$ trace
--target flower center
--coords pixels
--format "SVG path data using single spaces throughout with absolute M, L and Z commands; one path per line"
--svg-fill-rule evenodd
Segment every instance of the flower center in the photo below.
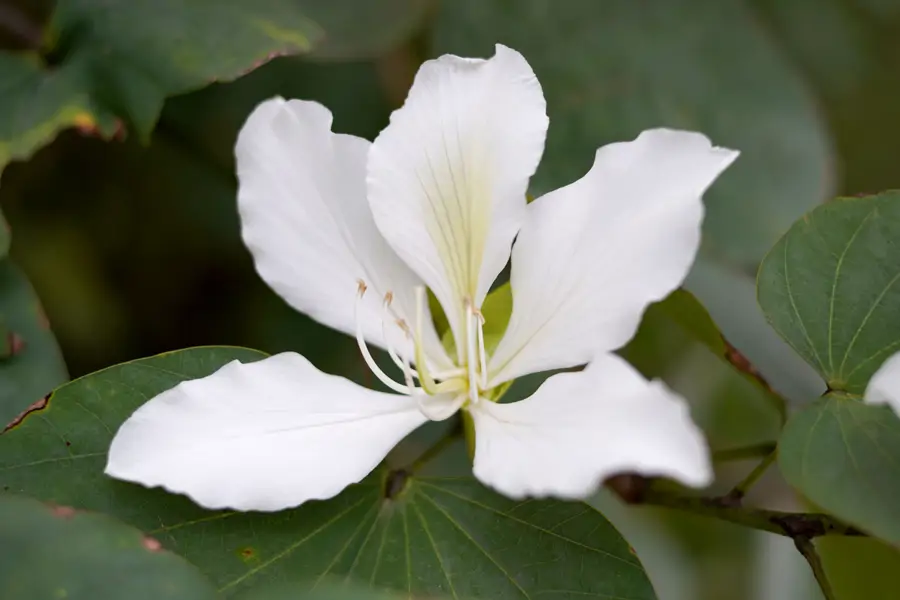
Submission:
M 360 313 L 362 301 L 369 288 L 364 281 L 358 279 L 358 292 L 355 306 L 356 340 L 364 360 L 376 378 L 393 391 L 417 398 L 424 414 L 433 420 L 441 420 L 450 416 L 467 403 L 476 404 L 487 390 L 487 361 L 483 331 L 484 319 L 479 309 L 467 299 L 463 302 L 465 313 L 465 328 L 463 334 L 463 363 L 442 371 L 434 368 L 435 362 L 426 355 L 423 334 L 427 293 L 424 287 L 416 287 L 416 315 L 415 328 L 411 329 L 404 319 L 400 318 L 392 307 L 393 295 L 390 291 L 383 297 L 381 325 L 383 341 L 391 360 L 404 376 L 402 383 L 389 376 L 374 360 L 364 338 Z M 430 397 L 445 394 L 454 395 L 454 400 L 443 410 L 435 411 L 427 402 Z M 407 344 L 398 348 L 391 342 L 390 327 L 398 328 Z M 408 355 L 411 344 L 412 356 Z

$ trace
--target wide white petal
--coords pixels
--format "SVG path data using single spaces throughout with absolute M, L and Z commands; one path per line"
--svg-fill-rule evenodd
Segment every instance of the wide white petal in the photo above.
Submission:
M 871 378 L 867 386 L 864 397 L 865 403 L 876 405 L 887 404 L 900 416 L 900 353 L 896 353 L 887 359 Z
M 251 364 L 229 363 L 208 377 L 182 383 L 145 403 L 121 426 L 111 445 L 106 473 L 116 478 L 187 495 L 204 508 L 270 511 L 296 506 L 309 500 L 330 498 L 369 474 L 400 439 L 427 420 L 410 397 L 373 392 L 342 378 L 320 372 L 298 353 L 284 353 Z
M 366 198 L 365 180 L 366 160 L 370 142 L 353 136 L 331 133 L 332 113 L 316 102 L 273 98 L 257 106 L 239 133 L 235 151 L 239 184 L 238 203 L 244 242 L 251 251 L 258 273 L 278 294 L 299 311 L 328 326 L 352 335 L 355 330 L 354 308 L 360 279 L 369 287 L 360 312 L 364 337 L 371 343 L 385 348 L 382 326 L 384 295 L 391 291 L 396 315 L 411 324 L 415 313 L 414 288 L 422 283 L 390 248 L 376 228 Z M 441 369 L 450 365 L 428 318 L 425 327 L 426 353 Z M 393 345 L 404 344 L 402 332 L 390 317 L 387 331 Z
M 483 483 L 512 498 L 534 497 L 584 498 L 593 493 L 606 478 L 626 471 L 650 476 L 666 476 L 695 487 L 708 485 L 713 479 L 708 450 L 702 433 L 692 421 L 685 401 L 658 381 L 649 382 L 624 360 L 612 353 L 598 356 L 584 371 L 553 375 L 529 398 L 516 403 L 498 404 L 482 401 L 470 410 L 475 422 L 476 440 L 474 473 Z
M 404 106 L 393 113 L 389 125 L 372 144 L 368 166 L 368 197 L 378 228 L 397 253 L 428 284 L 444 308 L 459 344 L 465 297 L 479 306 L 497 275 L 509 260 L 510 246 L 523 220 L 527 186 L 542 154 L 548 122 L 542 90 L 529 65 L 519 53 L 498 44 L 495 55 L 488 60 L 460 58 L 449 54 L 422 64 Z
M 631 338 L 647 305 L 666 296 L 684 280 L 699 247 L 703 209 L 701 195 L 739 153 L 712 145 L 706 137 L 697 133 L 659 129 L 644 132 L 632 142 L 611 144 L 598 149 L 592 169 L 579 181 L 541 197 L 529 206 L 528 215 L 513 248 L 511 279 L 514 309 L 507 331 L 488 365 L 494 385 L 527 373 L 585 364 L 597 353 L 615 350 Z

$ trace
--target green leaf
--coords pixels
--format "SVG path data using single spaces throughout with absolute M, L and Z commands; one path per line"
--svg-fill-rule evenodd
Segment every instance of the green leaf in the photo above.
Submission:
M 573 0 L 563 3 L 546 0 L 493 2 L 460 0 L 442 3 L 435 36 L 435 53 L 451 52 L 465 56 L 490 56 L 497 41 L 523 52 L 539 77 L 547 98 L 550 124 L 545 157 L 532 183 L 536 195 L 572 182 L 589 170 L 596 148 L 610 142 L 633 139 L 641 130 L 662 126 L 702 131 L 717 144 L 741 150 L 741 156 L 707 195 L 706 240 L 708 253 L 754 267 L 789 224 L 822 199 L 830 181 L 830 143 L 802 81 L 759 27 L 741 0 L 675 0 L 642 4 L 628 0 Z
M 900 192 L 889 192 L 876 196 L 840 199 L 817 208 L 796 223 L 772 249 L 761 266 L 758 277 L 758 300 L 767 319 L 775 329 L 826 381 L 830 389 L 862 394 L 871 376 L 885 360 L 900 347 L 900 272 Z
M 290 0 L 263 0 L 253 3 L 198 0 L 188 3 L 178 0 L 58 0 L 48 35 L 51 55 L 60 63 L 49 69 L 38 54 L 0 55 L 0 167 L 13 158 L 24 158 L 53 139 L 60 130 L 74 125 L 109 138 L 117 131 L 116 118 L 123 119 L 142 139 L 147 140 L 167 96 L 197 89 L 215 81 L 232 80 L 275 55 L 308 52 L 323 33 L 298 4 Z
M 801 405 L 825 392 L 825 385 L 818 375 L 768 324 L 757 302 L 755 277 L 734 268 L 701 258 L 694 265 L 685 283 L 686 288 L 701 302 L 727 339 L 751 362 L 774 389 L 793 404 Z
M 182 497 L 113 480 L 103 475 L 106 452 L 114 430 L 144 401 L 185 379 L 204 376 L 232 359 L 253 360 L 262 356 L 246 349 L 188 349 L 128 363 L 82 378 L 56 390 L 45 408 L 28 416 L 0 438 L 0 487 L 51 501 L 108 513 L 139 527 L 201 568 L 228 596 L 266 583 L 314 581 L 330 576 L 356 578 L 372 585 L 424 596 L 447 593 L 451 596 L 497 600 L 545 595 L 578 600 L 586 596 L 649 600 L 655 597 L 647 576 L 624 540 L 601 514 L 584 503 L 551 501 L 511 501 L 484 488 L 471 477 L 405 476 L 404 472 L 378 472 L 334 499 L 275 514 L 206 512 Z
M 649 378 L 661 378 L 690 401 L 693 417 L 704 430 L 713 448 L 718 450 L 773 441 L 779 433 L 781 421 L 781 400 L 753 376 L 748 369 L 739 370 L 729 358 L 734 355 L 706 310 L 688 291 L 677 290 L 660 302 L 654 303 L 648 308 L 634 337 L 619 353 Z
M 38 299 L 24 275 L 8 260 L 0 260 L 0 317 L 6 330 L 5 341 L 11 352 L 10 356 L 0 359 L 0 381 L 4 382 L 0 388 L 0 430 L 30 405 L 39 401 L 55 387 L 68 379 L 66 366 Z
M 896 76 L 895 52 L 900 31 L 900 21 L 896 18 L 900 5 L 894 0 L 749 0 L 762 21 L 771 31 L 792 62 L 802 69 L 806 78 L 815 89 L 821 107 L 840 153 L 840 170 L 841 190 L 853 192 L 890 189 L 897 185 L 895 156 L 900 148 L 895 132 L 900 128 L 900 113 L 895 109 L 900 102 L 900 81 Z
M 34 53 L 11 54 L 0 52 L 0 171 L 10 160 L 27 158 L 37 149 L 53 140 L 60 130 L 76 126 L 95 131 L 108 138 L 116 131 L 112 114 L 95 106 L 92 100 L 81 68 L 76 66 L 49 71 L 42 65 L 40 57 Z
M 309 56 L 318 59 L 357 60 L 375 57 L 394 49 L 403 41 L 410 39 L 420 30 L 429 14 L 437 2 L 433 0 L 343 0 L 339 3 L 328 0 L 306 0 L 302 3 L 307 14 L 327 33 Z
M 239 593 L 234 600 L 408 600 L 410 596 L 372 590 L 359 585 L 337 584 L 318 586 L 311 590 L 309 582 L 294 584 L 278 584 L 249 589 L 244 593 Z M 430 600 L 439 600 L 438 597 L 431 597 Z
M 838 536 L 823 536 L 815 539 L 816 548 L 837 600 L 852 600 L 882 598 L 888 598 L 900 588 L 900 551 L 874 538 Z
M 651 322 L 660 321 L 666 321 L 676 324 L 715 354 L 724 357 L 727 351 L 727 347 L 725 341 L 712 318 L 700 302 L 690 292 L 678 288 L 663 300 L 650 306 L 643 318 Z
M 831 393 L 793 415 L 786 426 L 779 444 L 779 463 L 786 480 L 824 510 L 896 545 L 900 545 L 900 464 L 900 421 L 888 407 L 867 405 L 843 394 Z
M 132 600 L 212 600 L 217 597 L 214 588 L 193 566 L 169 552 L 161 551 L 157 541 L 107 516 L 78 512 L 66 507 L 49 507 L 31 499 L 0 493 L 0 592 L 4 600 L 42 600 L 50 598 L 72 600 L 111 600 L 125 598 Z

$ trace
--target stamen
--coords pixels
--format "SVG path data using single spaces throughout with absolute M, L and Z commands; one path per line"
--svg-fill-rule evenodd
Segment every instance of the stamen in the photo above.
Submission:
M 481 381 L 481 387 L 486 389 L 488 387 L 487 374 L 487 359 L 486 355 L 483 328 L 486 320 L 480 310 L 475 309 L 478 319 L 477 328 L 478 350 L 480 367 Z
M 375 362 L 369 351 L 363 336 L 362 327 L 362 322 L 359 316 L 359 308 L 361 304 L 367 288 L 366 284 L 361 279 L 356 281 L 358 282 L 358 290 L 357 299 L 354 306 L 354 313 L 356 324 L 356 338 L 358 346 L 365 362 L 376 377 L 386 386 L 392 390 L 402 394 L 410 394 L 414 391 L 412 387 L 403 385 L 395 381 L 385 374 Z
M 406 356 L 401 358 L 392 346 L 387 331 L 387 322 L 394 322 L 401 330 L 407 339 L 412 339 L 409 329 L 405 322 L 397 317 L 396 313 L 391 308 L 391 304 L 393 297 L 393 293 L 389 292 L 385 295 L 382 307 L 383 311 L 381 327 L 382 327 L 382 334 L 388 353 L 395 365 L 404 372 L 404 376 L 408 375 L 418 378 L 418 373 L 412 369 Z M 407 386 L 413 387 L 408 381 Z
M 476 354 L 476 338 L 477 336 L 474 315 L 474 309 L 470 301 L 467 298 L 465 302 L 466 321 L 465 325 L 467 353 L 466 361 L 468 370 L 469 398 L 473 405 L 477 404 L 478 400 L 478 392 Z
M 432 377 L 437 380 L 449 379 L 466 375 L 466 370 L 462 368 L 455 368 L 442 371 L 436 371 L 431 373 Z

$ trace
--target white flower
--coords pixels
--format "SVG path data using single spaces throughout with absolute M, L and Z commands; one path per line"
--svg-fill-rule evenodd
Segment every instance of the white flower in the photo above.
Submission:
M 368 475 L 399 440 L 430 419 L 444 419 L 461 409 L 471 413 L 476 431 L 474 475 L 506 496 L 586 497 L 607 477 L 623 470 L 670 477 L 698 487 L 711 481 L 708 449 L 683 400 L 658 382 L 649 382 L 612 352 L 631 338 L 647 305 L 666 296 L 682 282 L 699 246 L 703 192 L 738 154 L 712 145 L 702 134 L 660 129 L 646 131 L 633 141 L 600 147 L 591 170 L 580 180 L 526 204 L 526 188 L 542 154 L 548 123 L 542 89 L 522 55 L 499 44 L 489 60 L 445 56 L 422 64 L 406 102 L 374 142 L 331 132 L 331 113 L 317 103 L 275 98 L 257 106 L 239 134 L 236 150 L 242 232 L 261 277 L 293 307 L 324 324 L 357 337 L 364 358 L 377 377 L 396 394 L 376 392 L 319 371 L 298 354 L 285 353 L 251 364 L 230 363 L 209 377 L 180 384 L 146 403 L 120 428 L 109 451 L 108 475 L 185 494 L 207 508 L 273 511 L 332 496 Z M 480 306 L 512 253 L 513 310 L 505 333 L 493 353 L 485 343 Z M 497 403 L 498 387 L 524 374 L 585 365 L 585 370 L 551 376 L 531 397 L 517 403 Z M 437 297 L 450 324 L 456 351 L 449 355 L 439 340 L 427 305 L 425 286 Z M 366 343 L 387 349 L 397 366 L 395 380 L 373 362 Z
M 888 405 L 900 417 L 900 353 L 895 353 L 886 360 L 871 377 L 864 394 L 864 399 L 866 403 L 874 405 Z

